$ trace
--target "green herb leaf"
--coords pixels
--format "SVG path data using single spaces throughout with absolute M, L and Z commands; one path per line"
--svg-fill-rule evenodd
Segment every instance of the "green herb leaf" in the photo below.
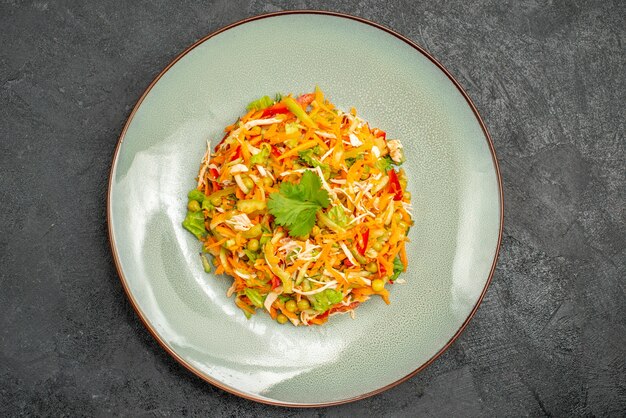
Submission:
M 299 152 L 299 156 L 301 161 L 305 164 L 309 165 L 311 167 L 320 167 L 324 171 L 329 170 L 329 165 L 321 163 L 318 159 L 313 156 L 319 154 L 319 146 L 310 149 L 305 150 Z
M 280 183 L 280 193 L 272 193 L 267 204 L 269 211 L 275 218 L 276 224 L 284 226 L 288 229 L 290 235 L 296 237 L 303 236 L 309 233 L 315 224 L 317 211 L 321 208 L 326 208 L 330 203 L 327 192 L 321 188 L 321 182 L 318 176 L 311 171 L 305 171 L 299 184 L 287 182 Z

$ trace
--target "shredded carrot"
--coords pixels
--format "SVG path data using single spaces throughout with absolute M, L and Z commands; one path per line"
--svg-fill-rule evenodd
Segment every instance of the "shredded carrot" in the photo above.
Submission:
M 406 252 L 405 243 L 406 242 L 402 242 L 400 248 L 400 256 L 403 266 L 403 271 L 407 271 L 406 270 L 408 266 L 408 260 Z

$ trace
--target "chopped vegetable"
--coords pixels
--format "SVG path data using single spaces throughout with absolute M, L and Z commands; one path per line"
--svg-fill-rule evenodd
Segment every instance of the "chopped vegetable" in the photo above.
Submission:
M 302 108 L 300 104 L 299 104 L 290 97 L 285 97 L 283 101 L 286 107 L 299 119 L 305 124 L 310 127 L 317 128 L 317 126 L 309 116 Z
M 331 289 L 326 289 L 324 291 L 314 295 L 311 297 L 313 306 L 314 309 L 319 312 L 324 312 L 331 308 L 333 305 L 338 303 L 342 301 L 343 297 L 342 293 L 338 291 Z
M 188 199 L 194 201 L 198 201 L 196 202 L 202 203 L 203 200 L 206 199 L 206 195 L 200 191 L 195 189 L 191 190 L 188 194 Z
M 250 110 L 261 110 L 266 108 L 274 104 L 274 101 L 268 96 L 264 96 L 248 104 L 247 109 Z
M 204 220 L 204 216 L 201 211 L 193 212 L 188 211 L 184 221 L 182 222 L 183 227 L 196 236 L 196 238 L 200 239 L 205 236 L 207 232 L 205 227 Z
M 404 266 L 399 256 L 394 259 L 393 266 L 393 275 L 388 279 L 392 282 L 397 279 L 400 274 L 404 269 Z
M 263 143 L 261 148 L 259 152 L 251 157 L 250 160 L 250 164 L 254 165 L 261 164 L 265 164 L 270 155 L 271 150 L 271 146 L 267 143 Z
M 402 200 L 402 195 L 403 193 L 402 188 L 399 182 L 398 177 L 394 169 L 390 169 L 388 172 L 389 178 L 389 191 L 394 195 L 393 200 L 397 201 Z
M 330 209 L 327 215 L 330 220 L 337 226 L 344 227 L 348 224 L 349 220 L 342 206 L 337 205 Z
M 263 308 L 263 299 L 260 294 L 256 289 L 250 288 L 249 287 L 245 289 L 245 293 L 248 298 L 253 304 L 259 308 Z
M 205 254 L 204 256 L 201 252 L 200 256 L 202 261 L 203 268 L 206 273 L 210 273 L 212 269 L 211 270 L 211 265 Z
M 380 172 L 388 172 L 392 167 L 392 161 L 390 157 L 389 156 L 385 156 L 380 158 L 376 161 L 376 166 Z

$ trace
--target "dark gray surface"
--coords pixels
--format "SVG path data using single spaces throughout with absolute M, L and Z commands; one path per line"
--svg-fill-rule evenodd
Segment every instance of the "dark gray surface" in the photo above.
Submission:
M 275 2 L 119 2 L 103 0 L 86 5 L 63 2 L 1 2 L 0 20 L 0 415 L 14 415 L 251 416 L 277 414 L 291 416 L 413 416 L 624 415 L 626 411 L 626 226 L 626 149 L 624 131 L 626 111 L 626 2 L 499 1 L 394 3 L 388 6 L 379 1 Z M 432 53 L 455 75 L 476 103 L 493 137 L 504 177 L 505 227 L 500 261 L 491 286 L 475 318 L 454 346 L 421 374 L 380 395 L 356 403 L 319 410 L 292 410 L 261 405 L 232 396 L 201 381 L 172 360 L 144 329 L 125 297 L 112 261 L 107 239 L 105 201 L 110 162 L 123 122 L 147 85 L 182 49 L 204 35 L 240 18 L 271 11 L 307 7 L 347 12 L 379 22 L 411 38 Z

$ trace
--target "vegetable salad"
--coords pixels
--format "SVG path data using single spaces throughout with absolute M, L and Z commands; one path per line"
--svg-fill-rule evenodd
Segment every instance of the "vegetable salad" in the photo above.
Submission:
M 384 131 L 372 127 L 358 116 L 354 108 L 347 113 L 337 109 L 317 87 L 314 92 L 297 96 L 263 97 L 249 104 L 247 113 L 225 129 L 225 135 L 212 152 L 210 146 L 201 162 L 196 188 L 188 193 L 188 210 L 183 226 L 202 242 L 201 260 L 205 270 L 232 276 L 233 281 L 227 296 L 235 295 L 235 303 L 248 318 L 258 310 L 267 311 L 276 322 L 298 325 L 324 324 L 333 314 L 350 312 L 374 295 L 390 304 L 388 285 L 403 281 L 397 277 L 407 268 L 406 242 L 412 219 L 411 194 L 406 190 L 407 178 L 400 166 L 405 159 L 401 142 L 387 138 Z M 214 257 L 210 262 L 207 253 Z

